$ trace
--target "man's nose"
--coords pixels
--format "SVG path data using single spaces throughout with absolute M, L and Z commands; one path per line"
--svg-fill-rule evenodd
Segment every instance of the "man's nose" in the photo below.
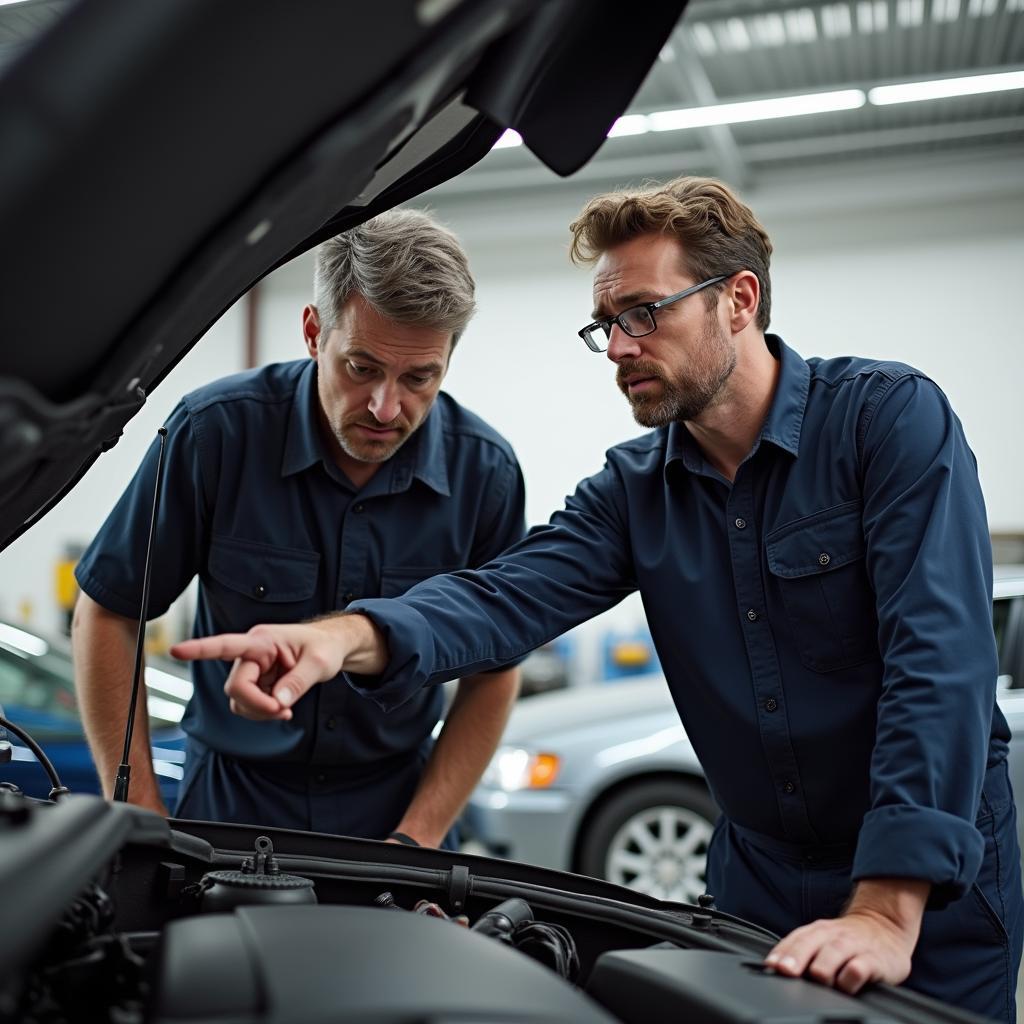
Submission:
M 608 359 L 617 364 L 625 359 L 637 359 L 641 354 L 641 348 L 639 340 L 628 335 L 617 323 L 612 323 L 606 354 Z
M 394 421 L 399 417 L 401 410 L 401 403 L 397 384 L 390 382 L 382 382 L 372 391 L 368 408 L 377 421 L 382 424 L 388 424 Z

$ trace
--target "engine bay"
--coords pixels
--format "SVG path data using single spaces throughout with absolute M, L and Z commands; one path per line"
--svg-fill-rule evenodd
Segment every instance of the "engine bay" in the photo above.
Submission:
M 73 795 L 51 804 L 0 791 L 0 904 L 5 908 L 0 951 L 0 1019 L 25 1024 L 135 1024 L 314 1022 L 616 1022 L 784 1020 L 788 1022 L 936 1021 L 934 1002 L 902 991 L 880 988 L 856 999 L 807 981 L 776 976 L 761 963 L 775 939 L 769 932 L 716 911 L 709 896 L 698 906 L 666 903 L 602 881 L 489 858 L 340 837 L 208 822 L 168 821 L 139 808 Z

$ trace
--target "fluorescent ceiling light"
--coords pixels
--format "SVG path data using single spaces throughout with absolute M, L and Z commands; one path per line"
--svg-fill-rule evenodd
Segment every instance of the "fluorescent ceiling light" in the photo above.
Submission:
M 182 704 L 149 694 L 147 698 L 147 707 L 150 715 L 165 721 L 180 722 L 184 714 L 185 708 Z
M 158 775 L 171 778 L 179 781 L 183 779 L 183 766 L 178 764 L 159 759 L 154 758 L 152 762 L 154 773 Z
M 930 80 L 875 87 L 869 90 L 851 89 L 714 104 L 706 106 L 657 111 L 647 114 L 628 114 L 616 119 L 608 133 L 609 138 L 641 135 L 650 132 L 662 132 L 857 109 L 869 102 L 875 106 L 1004 91 L 1024 88 L 1024 70 L 1012 71 L 945 79 Z M 510 128 L 494 144 L 494 149 L 510 148 L 522 145 L 522 137 Z
M 46 654 L 49 650 L 49 646 L 46 641 L 35 635 L 6 624 L 0 623 L 0 642 L 5 646 L 30 655 L 41 656 Z
M 645 134 L 650 131 L 660 132 L 818 113 L 855 109 L 864 105 L 866 101 L 865 93 L 857 88 L 829 92 L 774 98 L 653 112 L 649 114 L 628 114 L 617 119 L 607 134 L 610 138 Z M 509 128 L 491 149 L 502 149 L 522 145 L 522 137 Z
M 519 133 L 511 129 L 507 129 L 499 138 L 492 147 L 492 149 L 501 149 L 514 147 L 522 145 L 522 138 Z
M 161 693 L 188 701 L 193 696 L 193 684 L 189 681 L 152 667 L 147 666 L 145 670 L 145 680 L 148 687 Z
M 608 133 L 608 138 L 643 134 L 650 131 L 647 115 L 623 115 L 615 121 Z
M 955 78 L 924 81 L 877 87 L 869 90 L 868 97 L 872 104 L 883 105 L 979 94 L 1024 88 L 1024 71 L 1006 72 Z
M 666 131 L 725 124 L 729 124 L 860 108 L 867 101 L 864 92 L 858 88 L 828 92 L 782 97 L 656 112 L 647 116 L 651 131 Z

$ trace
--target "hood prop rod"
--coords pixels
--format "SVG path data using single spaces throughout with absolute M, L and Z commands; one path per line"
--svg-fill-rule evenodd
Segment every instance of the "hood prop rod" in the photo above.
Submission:
M 162 487 L 162 471 L 167 433 L 166 428 L 162 427 L 157 430 L 159 438 L 159 449 L 152 511 L 145 563 L 142 600 L 139 619 L 131 698 L 128 712 L 122 761 L 118 768 L 113 795 L 114 802 L 127 802 L 131 771 L 129 760 L 137 700 L 140 687 L 144 646 L 150 592 L 153 544 L 158 510 Z

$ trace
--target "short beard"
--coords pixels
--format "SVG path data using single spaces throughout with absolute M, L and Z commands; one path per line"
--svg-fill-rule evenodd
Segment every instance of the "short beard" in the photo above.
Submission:
M 393 456 L 409 437 L 412 432 L 408 431 L 402 432 L 396 440 L 387 442 L 376 442 L 369 440 L 356 443 L 344 427 L 340 429 L 332 429 L 336 439 L 342 450 L 350 457 L 359 462 L 376 464 L 385 462 Z
M 700 338 L 698 351 L 692 361 L 690 374 L 681 372 L 670 380 L 662 375 L 653 364 L 640 360 L 619 363 L 616 382 L 630 402 L 634 418 L 639 425 L 650 428 L 660 428 L 676 421 L 692 421 L 709 408 L 720 396 L 736 365 L 735 347 L 728 344 L 713 321 L 708 323 Z M 662 394 L 657 398 L 645 394 L 631 395 L 625 383 L 625 378 L 632 375 L 650 376 L 661 382 Z

